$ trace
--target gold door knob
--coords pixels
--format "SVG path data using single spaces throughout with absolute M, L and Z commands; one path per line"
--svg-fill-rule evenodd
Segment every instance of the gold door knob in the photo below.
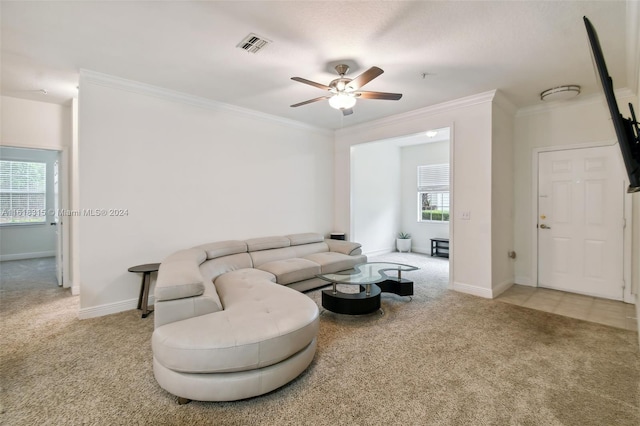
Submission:
M 540 227 L 542 229 L 550 229 L 552 228 L 544 224 L 541 224 Z

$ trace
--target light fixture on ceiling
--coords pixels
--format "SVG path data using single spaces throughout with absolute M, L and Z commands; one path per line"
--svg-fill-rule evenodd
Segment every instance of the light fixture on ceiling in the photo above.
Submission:
M 568 100 L 573 98 L 579 95 L 581 91 L 581 87 L 578 85 L 563 85 L 546 90 L 540 93 L 540 97 L 542 101 L 547 101 Z
M 341 110 L 348 109 L 352 108 L 356 103 L 356 99 L 354 95 L 347 92 L 340 91 L 330 98 L 329 99 L 329 103 L 331 107 Z

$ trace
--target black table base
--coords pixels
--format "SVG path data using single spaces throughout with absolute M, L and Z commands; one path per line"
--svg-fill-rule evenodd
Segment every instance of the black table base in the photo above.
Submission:
M 359 315 L 368 314 L 380 310 L 381 306 L 381 293 L 386 292 L 396 294 L 402 296 L 409 296 L 413 295 L 413 281 L 402 279 L 392 278 L 376 284 L 371 284 L 370 294 L 366 294 L 366 286 L 361 284 L 359 293 L 345 293 L 338 291 L 334 292 L 333 289 L 322 290 L 322 306 L 326 309 L 335 313 L 351 315 Z
M 413 287 L 413 281 L 401 278 L 402 279 L 392 278 L 377 284 L 381 289 L 382 292 L 392 293 L 401 296 L 411 296 L 414 294 Z

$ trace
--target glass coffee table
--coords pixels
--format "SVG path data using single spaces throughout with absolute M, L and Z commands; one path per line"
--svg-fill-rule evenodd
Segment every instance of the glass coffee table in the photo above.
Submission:
M 352 270 L 339 273 L 321 274 L 316 276 L 333 284 L 332 289 L 322 290 L 322 306 L 329 311 L 342 314 L 355 315 L 366 314 L 380 310 L 381 304 L 381 292 L 387 292 L 403 296 L 413 296 L 413 281 L 402 278 L 401 272 L 418 270 L 415 266 L 395 263 L 371 262 L 356 265 Z M 338 290 L 337 285 L 345 285 L 358 286 L 358 292 L 343 292 Z M 390 276 L 394 271 L 396 276 Z

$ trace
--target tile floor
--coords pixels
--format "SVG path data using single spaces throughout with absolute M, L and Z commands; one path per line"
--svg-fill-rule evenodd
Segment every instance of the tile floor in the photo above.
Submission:
M 635 305 L 622 302 L 570 293 L 549 289 L 518 285 L 514 285 L 499 296 L 496 300 L 579 319 L 603 324 L 629 330 L 637 331 L 637 323 Z

